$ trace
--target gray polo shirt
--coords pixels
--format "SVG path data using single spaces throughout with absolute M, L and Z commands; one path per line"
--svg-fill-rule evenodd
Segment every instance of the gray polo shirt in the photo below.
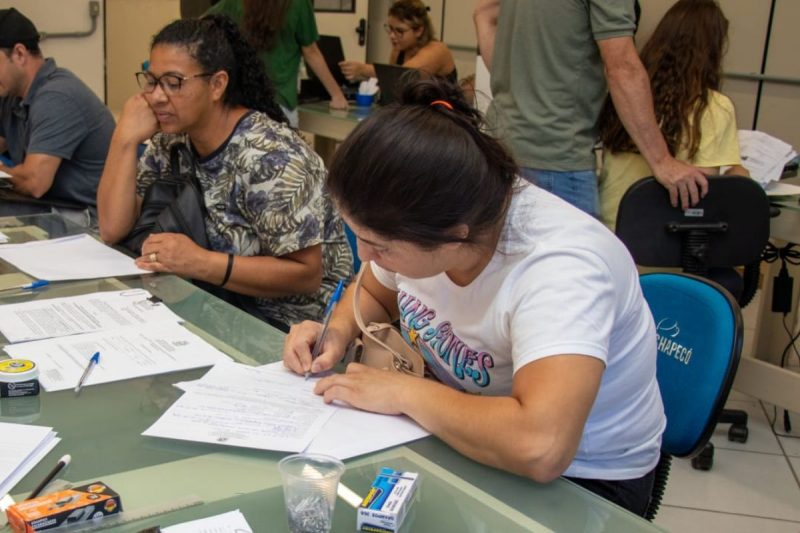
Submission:
M 502 0 L 499 16 L 492 67 L 491 85 L 494 101 L 486 116 L 496 132 L 510 147 L 519 164 L 526 167 L 548 170 L 571 171 L 595 169 L 593 149 L 597 137 L 596 122 L 607 91 L 603 66 L 596 40 L 632 35 L 635 27 L 634 0 Z
M 46 200 L 64 200 L 87 206 L 96 206 L 96 192 L 115 125 L 111 113 L 95 94 L 84 83 L 68 70 L 57 67 L 53 59 L 47 58 L 37 73 L 25 98 L 11 97 L 0 98 L 0 136 L 5 138 L 10 156 L 15 165 L 22 163 L 28 153 L 38 153 L 62 158 L 51 189 L 42 198 Z

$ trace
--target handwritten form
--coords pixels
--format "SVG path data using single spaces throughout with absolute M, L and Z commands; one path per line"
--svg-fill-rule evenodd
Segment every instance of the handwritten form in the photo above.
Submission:
M 34 241 L 18 244 L 0 244 L 0 258 L 12 264 L 18 269 L 35 278 L 52 281 L 91 279 L 131 275 L 150 274 L 151 272 L 136 267 L 133 259 L 86 234 L 55 239 Z
M 164 322 L 181 323 L 182 319 L 162 303 L 155 303 L 149 299 L 153 296 L 145 289 L 132 289 L 123 291 L 101 292 L 77 296 L 34 301 L 0 306 L 0 330 L 10 343 L 85 333 L 131 325 Z
M 0 422 L 0 473 L 0 498 L 6 495 L 60 440 L 51 427 L 9 423 Z
M 206 518 L 183 523 L 160 529 L 164 533 L 252 533 L 252 529 L 247 522 L 243 514 L 238 510 Z
M 3 348 L 9 355 L 34 361 L 40 368 L 39 382 L 48 392 L 74 388 L 93 353 L 100 352 L 100 360 L 86 381 L 85 386 L 213 365 L 219 362 L 230 360 L 227 356 L 176 322 L 163 323 L 130 326 L 97 332 L 7 345 Z
M 201 380 L 177 385 L 185 392 L 143 435 L 279 451 L 303 451 L 335 411 L 336 407 L 327 405 L 313 393 L 314 382 L 293 374 L 279 366 L 252 367 L 231 362 L 217 364 Z
M 375 414 L 336 405 L 325 404 L 322 398 L 312 392 L 318 378 L 306 379 L 285 369 L 280 362 L 258 367 L 227 362 L 215 365 L 201 380 L 175 384 L 186 392 L 143 435 L 279 451 L 325 453 L 343 459 L 386 448 L 424 437 L 430 434 L 406 417 Z

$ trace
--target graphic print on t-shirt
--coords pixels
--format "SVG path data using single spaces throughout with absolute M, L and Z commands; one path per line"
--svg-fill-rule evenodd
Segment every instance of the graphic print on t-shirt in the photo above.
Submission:
M 418 298 L 402 290 L 398 294 L 398 303 L 402 333 L 407 342 L 418 349 L 425 359 L 432 373 L 444 384 L 462 391 L 466 390 L 463 383 L 469 381 L 481 388 L 487 387 L 491 381 L 490 369 L 494 367 L 494 359 L 490 353 L 473 349 L 457 336 L 450 322 L 446 320 L 435 322 L 436 310 L 428 307 Z

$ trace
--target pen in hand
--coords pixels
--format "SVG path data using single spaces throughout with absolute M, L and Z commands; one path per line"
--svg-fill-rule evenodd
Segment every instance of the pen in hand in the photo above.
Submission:
M 35 488 L 25 500 L 29 500 L 38 496 L 46 487 L 64 468 L 70 464 L 71 460 L 71 456 L 67 454 L 61 457 L 61 458 L 55 466 L 41 482 Z
M 322 348 L 327 333 L 330 320 L 334 309 L 341 296 L 343 289 L 343 281 L 340 280 L 325 310 L 323 321 L 323 326 L 321 334 L 316 341 L 312 350 L 311 357 L 312 363 L 318 356 Z M 306 371 L 304 377 L 307 380 L 311 373 L 310 371 Z
M 74 390 L 76 394 L 80 392 L 81 389 L 89 375 L 93 367 L 98 364 L 100 355 L 99 351 L 94 353 L 94 354 L 90 359 Z

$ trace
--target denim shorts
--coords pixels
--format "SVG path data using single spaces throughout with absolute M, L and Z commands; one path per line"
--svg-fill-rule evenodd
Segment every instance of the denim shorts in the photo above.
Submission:
M 592 170 L 576 171 L 552 171 L 521 167 L 522 177 L 541 188 L 552 193 L 585 212 L 595 217 L 599 216 L 598 186 L 596 173 Z

